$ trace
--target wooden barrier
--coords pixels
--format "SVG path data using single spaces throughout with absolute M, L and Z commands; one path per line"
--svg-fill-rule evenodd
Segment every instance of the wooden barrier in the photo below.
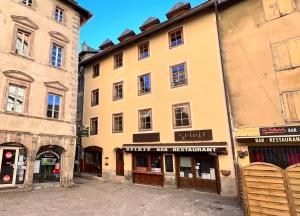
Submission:
M 291 210 L 293 215 L 298 216 L 300 216 L 300 164 L 296 164 L 289 167 L 285 170 L 285 173 L 287 181 L 290 198 L 291 204 L 292 209 Z

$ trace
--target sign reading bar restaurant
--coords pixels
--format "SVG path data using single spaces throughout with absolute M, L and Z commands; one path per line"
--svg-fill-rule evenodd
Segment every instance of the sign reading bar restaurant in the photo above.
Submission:
M 123 149 L 127 152 L 168 152 L 172 153 L 181 152 L 227 152 L 226 143 L 218 143 L 221 145 L 215 144 L 217 145 L 202 145 L 204 144 L 194 145 L 193 144 L 189 145 L 141 145 L 127 144 L 123 145 Z
M 236 138 L 237 142 L 242 143 L 300 143 L 300 136 L 275 136 L 273 137 L 238 137 Z
M 259 129 L 260 133 L 260 136 L 284 135 L 300 135 L 300 126 L 289 126 L 287 127 L 279 127 L 261 128 Z
M 179 131 L 175 132 L 175 141 L 198 141 L 213 140 L 212 131 L 213 130 L 195 130 L 191 131 Z

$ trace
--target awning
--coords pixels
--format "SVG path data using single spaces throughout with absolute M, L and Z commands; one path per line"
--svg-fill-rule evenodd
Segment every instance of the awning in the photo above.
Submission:
M 123 150 L 127 152 L 162 152 L 170 153 L 191 152 L 209 152 L 214 153 L 227 154 L 227 143 L 225 142 L 204 142 L 202 143 L 180 143 L 158 144 L 124 144 L 123 146 Z
M 249 144 L 254 143 L 258 144 L 263 143 L 271 143 L 275 144 L 275 143 L 279 144 L 280 143 L 291 144 L 300 143 L 300 136 L 287 135 L 285 136 L 239 136 L 235 137 L 236 141 L 239 143 L 247 143 Z

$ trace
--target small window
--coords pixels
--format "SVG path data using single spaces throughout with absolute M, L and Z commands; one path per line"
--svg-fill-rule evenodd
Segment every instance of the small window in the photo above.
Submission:
M 144 110 L 140 110 L 139 113 L 139 129 L 140 131 L 151 130 L 152 128 L 152 110 L 150 109 L 146 109 Z
M 296 91 L 292 91 L 284 92 L 281 94 L 281 98 L 283 105 L 285 117 L 286 121 L 291 122 L 299 122 L 300 120 L 300 90 Z
M 98 63 L 94 65 L 93 66 L 93 76 L 92 77 L 94 78 L 99 76 L 100 70 L 100 64 Z
M 176 66 L 171 66 L 171 87 L 176 87 L 184 85 L 188 83 L 187 76 L 186 68 L 186 64 L 184 62 L 183 64 L 175 65 Z
M 59 119 L 60 114 L 61 100 L 61 96 L 50 93 L 48 94 L 47 107 L 47 117 L 50 118 Z
M 274 60 L 275 68 L 277 71 L 289 69 L 293 68 L 298 67 L 300 66 L 300 38 L 296 38 L 277 43 L 271 44 L 273 57 Z
M 91 106 L 94 106 L 99 105 L 99 89 L 96 89 L 92 91 L 91 98 Z
M 55 67 L 60 68 L 62 67 L 63 49 L 63 47 L 58 45 L 54 43 L 53 43 L 52 47 L 51 58 L 51 65 Z
M 294 0 L 263 0 L 263 3 L 265 15 L 266 20 L 269 21 L 274 19 L 291 13 L 295 11 L 296 8 Z
M 32 1 L 34 0 L 22 0 L 22 3 L 27 6 L 31 7 L 32 5 Z
M 122 133 L 123 131 L 123 114 L 121 113 L 117 113 L 119 114 L 113 114 L 113 127 L 112 129 L 113 133 Z
M 118 83 L 114 83 L 113 86 L 113 100 L 118 100 L 123 99 L 123 82 L 116 82 Z
M 56 21 L 62 23 L 63 22 L 64 14 L 64 10 L 58 7 L 56 7 L 55 12 L 55 16 L 54 17 Z
M 96 118 L 91 118 L 90 123 L 90 135 L 97 135 L 98 133 L 98 117 L 94 117 Z
M 30 45 L 31 33 L 25 31 L 20 29 L 17 30 L 16 40 L 15 49 L 15 53 L 19 54 L 20 55 L 26 56 L 30 56 Z
M 142 75 L 138 77 L 139 93 L 138 91 L 139 95 L 141 95 L 146 94 L 151 92 L 151 85 L 150 78 L 150 74 L 144 74 L 146 75 Z
M 114 55 L 114 67 L 115 69 L 123 66 L 123 53 L 119 53 L 119 54 Z
M 174 123 L 174 128 L 191 127 L 191 126 L 190 107 L 188 103 L 184 104 L 173 105 L 173 116 L 174 120 L 173 125 Z
M 149 57 L 150 53 L 149 46 L 149 42 L 145 42 L 147 43 L 144 43 L 138 46 L 139 54 L 139 60 Z
M 183 44 L 184 40 L 183 42 L 183 31 L 182 27 L 180 28 L 179 28 L 173 31 L 169 32 L 169 44 L 170 48 L 178 46 L 182 44 Z
M 8 91 L 7 101 L 6 110 L 10 112 L 16 112 L 20 113 L 24 112 L 25 96 L 25 87 L 23 87 L 9 84 Z

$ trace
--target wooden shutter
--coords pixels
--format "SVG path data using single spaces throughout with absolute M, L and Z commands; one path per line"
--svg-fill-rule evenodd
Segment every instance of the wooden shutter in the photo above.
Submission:
M 288 92 L 282 93 L 282 97 L 286 119 L 288 121 L 299 121 L 300 113 L 300 91 L 291 91 L 293 92 Z
M 278 4 L 277 0 L 263 0 L 263 4 L 265 15 L 265 17 L 267 21 L 280 17 L 279 5 Z M 282 0 L 285 1 L 287 0 Z
M 281 15 L 285 15 L 291 13 L 295 11 L 295 4 L 294 0 L 277 0 L 280 12 Z
M 296 38 L 296 39 L 289 40 L 288 43 L 288 48 L 290 56 L 292 67 L 295 67 L 300 66 L 300 38 Z
M 272 47 L 273 58 L 274 60 L 276 70 L 282 70 L 287 69 L 292 67 L 288 46 L 288 42 L 280 42 L 282 43 L 273 44 Z

